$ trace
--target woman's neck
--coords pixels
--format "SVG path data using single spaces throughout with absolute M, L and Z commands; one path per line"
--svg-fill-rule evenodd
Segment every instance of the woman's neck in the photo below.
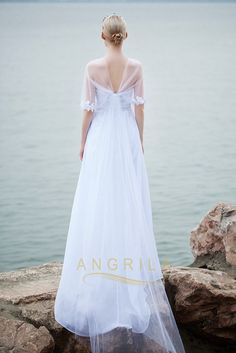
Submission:
M 118 56 L 116 55 L 123 57 L 125 56 L 123 50 L 122 46 L 110 46 L 108 47 L 107 48 L 106 53 L 106 57 L 107 57 Z

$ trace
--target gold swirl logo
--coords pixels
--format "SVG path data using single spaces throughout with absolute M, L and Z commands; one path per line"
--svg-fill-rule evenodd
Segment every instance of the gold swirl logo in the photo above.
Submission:
M 114 280 L 119 282 L 132 284 L 135 285 L 143 285 L 149 283 L 156 282 L 156 280 L 150 281 L 139 280 L 130 278 L 123 276 L 113 274 L 104 272 L 91 272 L 93 273 L 88 273 L 83 276 L 83 280 L 85 283 L 85 279 L 88 277 L 95 276 L 101 276 L 111 280 Z

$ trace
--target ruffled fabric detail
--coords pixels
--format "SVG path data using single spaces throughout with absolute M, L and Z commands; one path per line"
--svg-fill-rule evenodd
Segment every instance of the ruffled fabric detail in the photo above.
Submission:
M 80 103 L 80 107 L 84 110 L 91 111 L 89 110 L 94 111 L 95 109 L 95 103 L 93 103 L 88 100 L 87 101 L 83 101 Z
M 134 97 L 132 98 L 132 102 L 137 105 L 139 105 L 145 103 L 146 101 L 143 97 L 139 96 Z

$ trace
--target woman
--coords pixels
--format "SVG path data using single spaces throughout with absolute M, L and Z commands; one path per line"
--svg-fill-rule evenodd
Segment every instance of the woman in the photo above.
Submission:
M 84 111 L 80 153 L 82 164 L 72 209 L 62 272 L 55 303 L 55 320 L 75 335 L 90 337 L 92 353 L 111 352 L 161 352 L 184 353 L 184 348 L 162 281 L 163 277 L 154 238 L 150 195 L 143 150 L 144 90 L 142 65 L 139 60 L 127 57 L 122 50 L 123 40 L 127 38 L 126 24 L 123 17 L 113 14 L 103 19 L 101 36 L 107 49 L 105 56 L 90 61 L 85 67 L 81 106 Z

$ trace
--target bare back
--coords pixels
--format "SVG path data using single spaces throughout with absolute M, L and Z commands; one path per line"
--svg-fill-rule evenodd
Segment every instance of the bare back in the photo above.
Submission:
M 124 57 L 124 58 L 113 59 L 109 60 L 107 59 L 105 64 L 107 68 L 107 72 L 112 89 L 114 92 L 118 92 L 120 88 L 122 81 L 123 78 L 129 62 L 129 58 Z
M 131 90 L 133 93 L 133 102 L 136 105 L 144 104 L 144 89 L 142 65 L 140 61 L 134 58 L 122 57 L 112 59 L 106 57 L 97 58 L 90 61 L 86 64 L 84 75 L 84 79 L 81 97 L 81 108 L 87 110 L 94 110 L 96 103 L 96 88 L 101 88 L 114 94 L 119 94 Z
M 110 90 L 115 93 L 123 91 L 134 85 L 142 78 L 142 67 L 141 62 L 135 59 L 126 57 L 119 59 L 108 60 L 105 56 L 97 59 L 92 60 L 87 64 L 88 76 L 97 83 L 105 88 Z

